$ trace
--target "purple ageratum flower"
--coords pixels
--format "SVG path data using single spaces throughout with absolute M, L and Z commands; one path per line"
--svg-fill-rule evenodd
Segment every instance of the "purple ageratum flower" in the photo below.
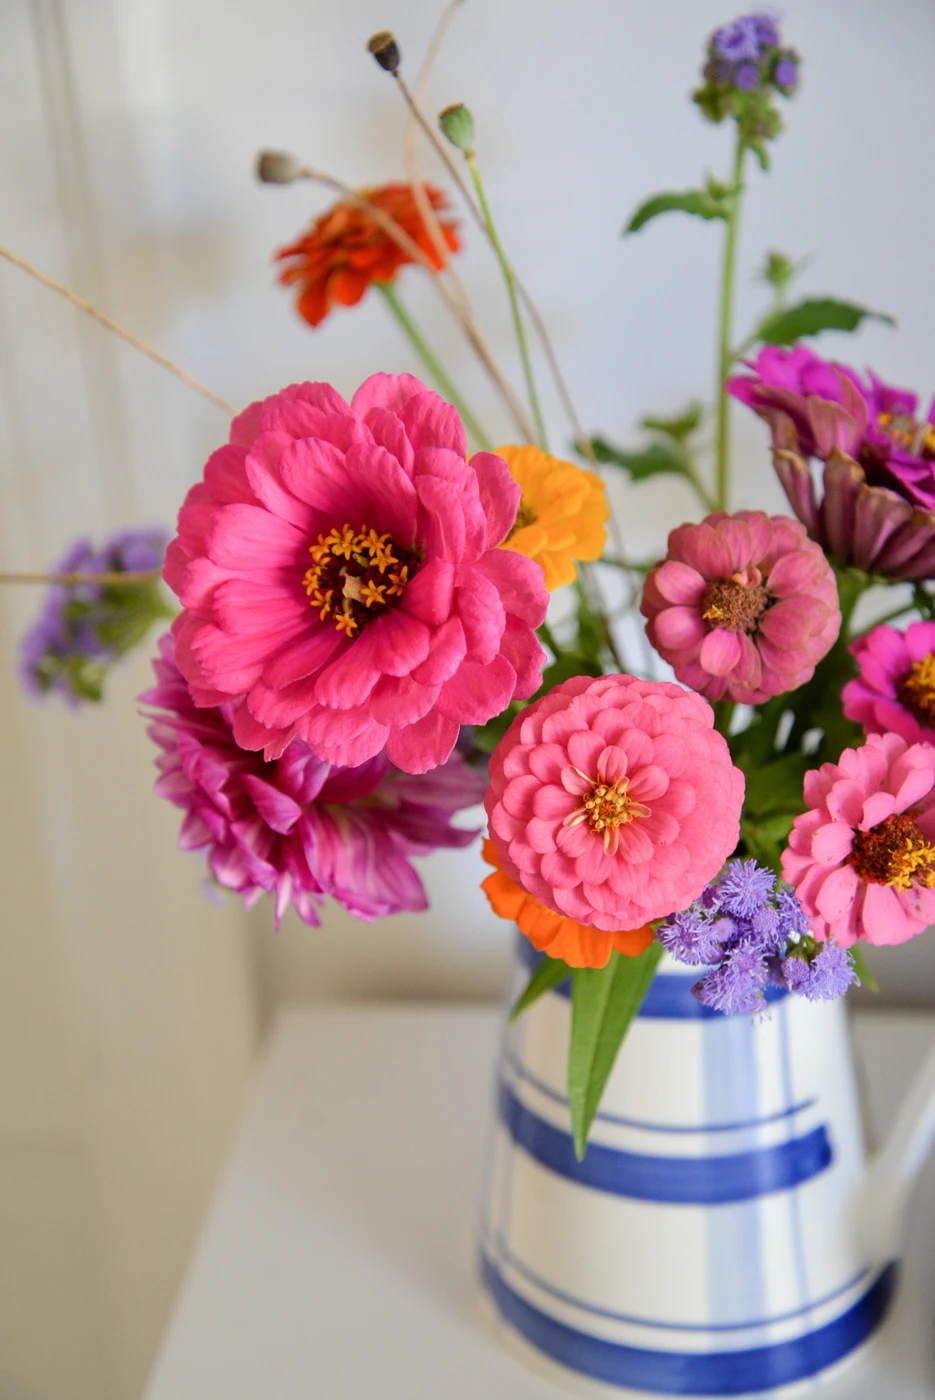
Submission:
M 101 698 L 103 680 L 107 667 L 141 640 L 155 619 L 170 615 L 156 582 L 111 586 L 88 583 L 49 586 L 39 617 L 21 640 L 19 659 L 20 678 L 27 692 L 38 699 L 57 691 L 72 707 Z M 74 542 L 52 571 L 56 573 L 79 573 L 143 572 L 161 569 L 170 532 L 159 527 L 119 532 L 97 551 L 87 539 Z
M 355 768 L 334 767 L 318 759 L 302 740 L 292 740 L 279 759 L 267 763 L 260 753 L 241 749 L 232 736 L 236 701 L 213 708 L 196 707 L 175 660 L 173 638 L 169 634 L 160 640 L 160 655 L 153 663 L 158 685 L 139 698 L 155 710 L 148 732 L 160 749 L 156 792 L 184 811 L 178 846 L 185 850 L 205 850 L 209 872 L 219 885 L 238 894 L 250 908 L 266 893 L 274 894 L 276 926 L 291 903 L 304 923 L 318 925 L 320 903 L 328 894 L 352 914 L 364 920 L 427 908 L 426 894 L 410 859 L 440 847 L 466 847 L 479 833 L 451 826 L 451 814 L 481 801 L 487 780 L 468 767 L 460 753 L 424 775 L 413 776 L 397 770 L 382 753 Z
M 735 63 L 757 59 L 764 44 L 770 42 L 778 42 L 778 34 L 772 21 L 765 15 L 752 14 L 738 19 L 717 29 L 711 36 L 710 47 L 721 57 Z M 764 40 L 760 35 L 770 30 L 776 36 L 774 40 Z
M 850 986 L 858 982 L 856 971 L 846 948 L 830 943 L 823 943 L 812 960 L 793 955 L 785 958 L 781 964 L 783 980 L 790 989 L 812 1001 L 836 1000 L 845 995 Z
M 749 365 L 754 373 L 729 379 L 726 390 L 752 408 L 770 427 L 775 468 L 791 505 L 813 539 L 839 561 L 898 581 L 935 578 L 935 400 L 922 420 L 916 394 L 887 385 L 871 372 L 866 382 L 852 368 L 823 359 L 800 344 L 789 350 L 766 346 Z M 820 500 L 811 474 L 810 459 L 823 461 L 823 495 Z
M 727 1014 L 756 1012 L 765 1008 L 765 987 L 772 982 L 816 1001 L 842 995 L 856 978 L 848 954 L 834 945 L 818 943 L 810 934 L 808 922 L 796 895 L 781 884 L 772 870 L 753 860 L 732 859 L 692 906 L 662 922 L 658 930 L 659 941 L 678 961 L 709 968 L 691 990 L 699 1001 Z
M 773 71 L 773 81 L 779 87 L 786 90 L 792 90 L 798 82 L 798 65 L 796 61 L 788 56 L 779 60 Z
M 751 91 L 759 84 L 761 76 L 760 71 L 756 64 L 749 62 L 744 62 L 737 67 L 734 73 L 733 80 L 736 87 L 742 91 Z

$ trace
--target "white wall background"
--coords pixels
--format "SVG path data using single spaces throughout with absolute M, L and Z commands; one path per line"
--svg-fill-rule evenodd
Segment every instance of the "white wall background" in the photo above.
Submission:
M 255 1010 L 291 996 L 489 996 L 499 989 L 509 936 L 479 894 L 480 855 L 445 852 L 425 865 L 433 912 L 366 927 L 336 913 L 319 932 L 291 922 L 275 937 L 267 909 L 250 917 L 202 898 L 198 862 L 174 852 L 175 813 L 151 799 L 152 755 L 133 704 L 149 669 L 141 656 L 116 679 L 107 709 L 80 718 L 28 704 L 11 682 L 14 641 L 37 601 L 23 590 L 0 594 L 2 746 L 0 829 L 0 1395 L 33 1400 L 128 1400 L 137 1395 L 236 1107 L 252 1049 Z M 379 303 L 334 315 L 317 334 L 300 324 L 272 277 L 270 254 L 327 201 L 310 187 L 259 188 L 250 176 L 258 146 L 285 147 L 357 184 L 401 177 L 403 116 L 393 84 L 363 51 L 370 32 L 392 25 L 413 75 L 441 6 L 421 0 L 0 0 L 0 240 L 70 284 L 239 404 L 300 378 L 328 378 L 347 394 L 370 370 L 415 368 Z M 504 240 L 550 323 L 585 423 L 624 441 L 642 412 L 675 409 L 711 384 L 719 230 L 673 216 L 623 244 L 619 227 L 644 194 L 728 169 L 728 131 L 704 124 L 687 101 L 707 32 L 734 12 L 711 0 L 465 0 L 431 82 L 429 109 L 465 99 L 477 115 L 479 153 Z M 935 9 L 928 0 L 790 0 L 784 30 L 805 56 L 805 78 L 768 180 L 753 172 L 742 232 L 739 321 L 743 326 L 763 303 L 752 276 L 767 246 L 813 258 L 801 290 L 836 293 L 895 314 L 900 330 L 872 327 L 855 340 L 828 336 L 820 347 L 927 393 L 934 387 L 930 153 L 935 143 Z M 132 521 L 168 520 L 226 426 L 217 412 L 6 265 L 0 267 L 0 568 L 42 567 L 79 531 L 97 535 Z M 513 436 L 488 385 L 416 270 L 401 289 L 495 437 Z M 630 550 L 647 557 L 694 504 L 677 486 L 617 490 Z M 488 252 L 468 227 L 463 265 L 497 354 L 516 373 L 507 309 Z M 758 422 L 737 412 L 737 505 L 782 508 Z M 888 995 L 935 999 L 935 943 L 925 938 L 878 963 Z M 553 391 L 543 389 L 554 444 L 569 436 Z

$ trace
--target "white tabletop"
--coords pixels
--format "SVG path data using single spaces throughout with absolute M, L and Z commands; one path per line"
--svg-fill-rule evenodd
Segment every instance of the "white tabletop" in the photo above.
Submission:
M 563 1392 L 527 1371 L 501 1350 L 481 1324 L 475 1281 L 474 1229 L 485 1148 L 499 1016 L 495 1009 L 448 1006 L 294 1008 L 281 1015 L 261 1060 L 242 1121 L 144 1400 L 525 1400 L 555 1400 Z M 930 1165 L 917 1189 L 901 1290 L 895 1310 L 867 1364 L 822 1395 L 835 1400 L 931 1400 L 935 1394 L 935 1165 Z M 935 1031 L 935 1017 L 864 1013 L 855 1024 L 870 1124 L 881 1134 Z

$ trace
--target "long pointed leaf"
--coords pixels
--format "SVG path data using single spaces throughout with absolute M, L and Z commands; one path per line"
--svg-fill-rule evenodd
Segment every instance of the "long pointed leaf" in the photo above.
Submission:
M 624 234 L 634 233 L 658 216 L 668 212 L 682 212 L 705 220 L 726 219 L 729 211 L 729 205 L 723 197 L 719 198 L 706 189 L 693 189 L 684 191 L 661 193 L 651 197 L 638 207 L 623 230 Z
M 584 1157 L 588 1134 L 617 1054 L 631 1021 L 641 1006 L 663 952 L 662 946 L 654 942 L 639 957 L 625 957 L 613 951 L 609 965 L 603 969 L 576 969 L 573 975 L 571 1031 L 568 1068 L 568 1093 L 576 1155 L 579 1161 Z
M 851 332 L 857 329 L 863 320 L 871 319 L 895 325 L 893 317 L 852 303 L 829 298 L 813 298 L 776 312 L 766 318 L 757 328 L 756 336 L 758 340 L 768 344 L 789 345 L 803 337 L 816 335 L 828 330 Z
M 532 973 L 524 990 L 513 1006 L 509 1019 L 510 1024 L 514 1023 L 524 1011 L 543 995 L 565 981 L 572 974 L 572 969 L 562 960 L 545 956 Z

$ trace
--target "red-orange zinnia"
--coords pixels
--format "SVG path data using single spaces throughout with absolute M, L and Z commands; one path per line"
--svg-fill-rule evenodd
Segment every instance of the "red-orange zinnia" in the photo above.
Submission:
M 593 928 L 548 909 L 516 883 L 501 868 L 494 843 L 488 839 L 483 844 L 483 859 L 496 869 L 481 884 L 494 912 L 501 917 L 514 921 L 537 950 L 565 961 L 570 967 L 606 967 L 613 949 L 625 956 L 637 956 L 653 941 L 654 931 L 649 924 L 633 930 L 612 933 Z
M 342 201 L 320 216 L 306 233 L 276 254 L 277 260 L 290 260 L 278 276 L 283 285 L 298 284 L 297 311 L 310 325 L 319 326 L 334 305 L 357 305 L 372 282 L 394 282 L 398 268 L 415 260 L 396 243 L 369 211 Z M 394 183 L 375 189 L 361 190 L 361 195 L 397 222 L 409 237 L 417 244 L 436 270 L 443 265 L 437 247 L 419 212 L 410 184 Z M 445 242 L 452 252 L 459 251 L 460 243 L 454 222 L 441 220 Z M 427 184 L 424 188 L 434 210 L 441 212 L 449 207 L 446 196 L 439 190 Z

